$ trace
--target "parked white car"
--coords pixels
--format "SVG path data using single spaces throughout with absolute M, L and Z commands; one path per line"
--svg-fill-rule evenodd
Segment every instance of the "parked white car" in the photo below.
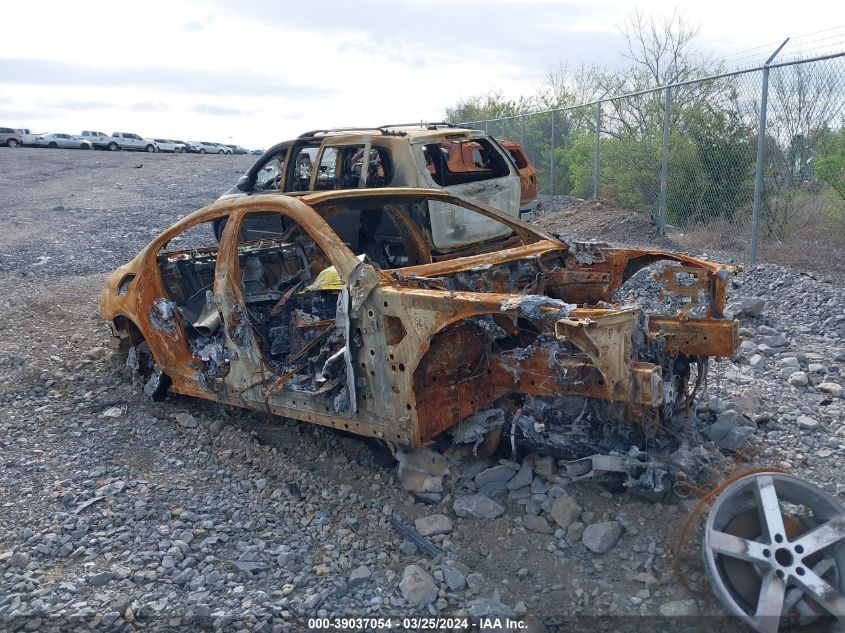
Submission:
M 204 141 L 190 141 L 188 144 L 188 151 L 194 153 L 199 153 L 203 154 L 207 153 L 220 154 L 225 154 L 227 148 L 225 148 L 216 143 Z
M 94 148 L 91 142 L 79 136 L 61 133 L 50 133 L 37 136 L 36 141 L 37 145 L 42 147 L 57 148 L 81 149 L 90 150 Z
M 186 147 L 185 144 L 169 139 L 154 139 L 155 142 L 159 151 L 164 152 L 181 153 L 186 151 Z
M 157 151 L 155 141 L 144 138 L 134 133 L 114 132 L 111 137 L 119 146 L 122 150 L 156 152 Z

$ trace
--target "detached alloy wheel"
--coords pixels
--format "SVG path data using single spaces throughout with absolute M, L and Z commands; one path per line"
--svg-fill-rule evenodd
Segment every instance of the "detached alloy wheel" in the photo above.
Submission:
M 780 628 L 807 625 L 822 618 L 845 620 L 845 510 L 835 498 L 813 485 L 794 476 L 778 473 L 760 473 L 744 477 L 728 485 L 712 506 L 705 526 L 704 555 L 708 573 L 717 596 L 726 608 L 760 633 L 776 633 Z

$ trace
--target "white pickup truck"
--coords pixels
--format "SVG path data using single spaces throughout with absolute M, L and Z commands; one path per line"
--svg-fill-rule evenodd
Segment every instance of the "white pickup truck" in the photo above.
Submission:
M 116 151 L 121 148 L 119 142 L 103 132 L 93 131 L 82 131 L 82 137 L 92 143 L 93 147 L 97 149 Z
M 132 133 L 116 132 L 109 136 L 102 132 L 90 131 L 82 131 L 82 137 L 91 142 L 94 147 L 100 149 L 106 149 L 112 151 L 117 151 L 118 149 L 153 152 L 157 151 L 156 143 L 152 140 L 143 138 L 136 134 Z
M 41 134 L 34 133 L 28 128 L 22 128 L 16 130 L 21 133 L 22 139 L 22 144 L 25 146 L 37 146 L 38 144 L 35 138 Z

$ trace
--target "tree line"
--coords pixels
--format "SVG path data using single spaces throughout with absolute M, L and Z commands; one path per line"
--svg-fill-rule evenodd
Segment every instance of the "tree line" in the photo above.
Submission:
M 634 13 L 621 28 L 625 41 L 625 65 L 616 71 L 586 64 L 575 68 L 563 64 L 551 69 L 535 94 L 510 98 L 496 90 L 459 101 L 445 110 L 448 122 L 472 122 L 575 106 L 604 99 L 600 121 L 600 194 L 625 207 L 652 213 L 657 211 L 664 116 L 664 91 L 617 99 L 611 97 L 720 74 L 726 70 L 726 63 L 695 48 L 698 30 L 676 12 L 663 18 Z M 778 239 L 806 222 L 826 223 L 845 236 L 845 57 L 831 60 L 773 68 L 770 73 L 764 164 L 764 194 L 760 208 L 763 233 Z M 718 219 L 744 224 L 750 217 L 753 198 L 762 73 L 751 72 L 674 87 L 670 115 L 667 222 L 684 228 Z M 553 144 L 551 112 L 487 122 L 486 127 L 493 136 L 521 141 L 540 172 L 543 192 L 550 193 L 550 172 L 554 173 L 554 193 L 582 197 L 592 197 L 596 105 L 555 111 Z

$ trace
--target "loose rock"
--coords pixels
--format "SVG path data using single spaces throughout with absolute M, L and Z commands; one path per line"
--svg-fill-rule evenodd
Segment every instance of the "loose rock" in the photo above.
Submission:
M 742 312 L 748 317 L 755 318 L 759 317 L 762 313 L 766 304 L 766 300 L 759 297 L 749 297 L 742 300 L 741 305 Z
M 503 514 L 505 510 L 504 506 L 486 496 L 479 494 L 456 497 L 453 504 L 453 509 L 456 515 L 463 518 L 478 519 L 490 519 L 495 518 Z
M 811 430 L 816 429 L 819 425 L 819 421 L 812 417 L 806 415 L 802 415 L 797 418 L 797 424 L 801 429 Z
M 662 604 L 659 608 L 660 615 L 666 617 L 685 617 L 698 615 L 698 607 L 696 601 L 692 599 L 684 599 L 682 600 L 675 600 Z
M 182 412 L 176 415 L 175 418 L 177 422 L 181 427 L 189 429 L 197 428 L 198 424 L 194 417 L 187 413 Z
M 437 598 L 437 589 L 433 578 L 423 568 L 415 564 L 406 567 L 403 572 L 402 578 L 399 585 L 400 590 L 407 603 L 413 606 L 424 606 L 429 604 Z
M 809 381 L 806 373 L 800 371 L 791 373 L 787 381 L 792 385 L 798 387 L 803 387 L 808 385 Z
M 613 548 L 621 536 L 623 531 L 622 524 L 614 520 L 609 522 L 597 523 L 586 526 L 582 535 L 582 541 L 585 547 L 594 552 L 600 554 L 605 554 Z
M 526 529 L 546 534 L 550 534 L 554 533 L 554 530 L 545 518 L 540 516 L 526 515 L 523 519 L 523 524 Z
M 350 574 L 348 583 L 351 588 L 353 588 L 364 583 L 370 579 L 373 574 L 367 566 L 359 566 Z
M 452 532 L 453 528 L 452 522 L 450 518 L 442 514 L 435 514 L 415 519 L 415 529 L 423 536 L 431 536 L 441 534 L 447 534 Z
M 559 496 L 554 501 L 552 505 L 550 514 L 560 528 L 565 529 L 569 527 L 579 516 L 583 509 L 574 498 L 569 496 Z
M 837 383 L 831 382 L 823 382 L 818 385 L 818 389 L 823 392 L 827 393 L 835 397 L 841 397 L 843 393 L 843 386 Z

